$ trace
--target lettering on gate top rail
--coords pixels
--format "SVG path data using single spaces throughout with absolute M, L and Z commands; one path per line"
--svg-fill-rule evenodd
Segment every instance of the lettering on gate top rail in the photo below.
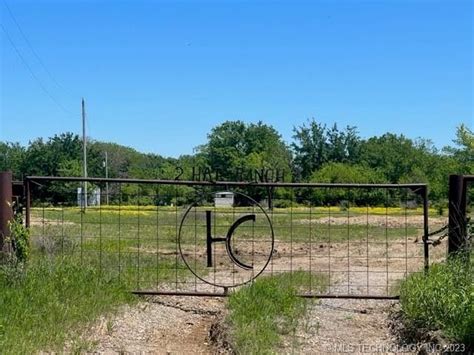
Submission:
M 117 178 L 97 178 L 46 176 L 28 176 L 24 179 L 31 181 L 67 181 L 71 182 L 122 183 L 151 184 L 176 185 L 229 186 L 250 186 L 254 185 L 266 187 L 300 187 L 343 188 L 391 188 L 396 189 L 401 188 L 420 189 L 427 188 L 427 183 L 421 183 L 396 184 L 382 183 L 375 184 L 355 183 L 318 183 L 296 182 L 266 182 L 244 181 L 203 181 L 183 180 L 149 179 Z

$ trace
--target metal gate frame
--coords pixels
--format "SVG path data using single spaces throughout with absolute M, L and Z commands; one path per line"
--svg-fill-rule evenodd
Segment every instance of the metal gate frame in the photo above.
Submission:
M 423 248 L 424 266 L 425 272 L 429 267 L 429 247 L 430 243 L 429 236 L 428 211 L 428 185 L 423 183 L 405 184 L 375 184 L 329 183 L 296 183 L 274 182 L 247 182 L 225 181 L 200 181 L 178 180 L 132 179 L 96 178 L 68 177 L 44 176 L 27 176 L 24 180 L 25 208 L 26 212 L 25 217 L 26 226 L 30 228 L 31 222 L 31 184 L 45 182 L 82 182 L 99 183 L 140 184 L 177 185 L 186 186 L 205 186 L 229 188 L 230 187 L 264 187 L 270 189 L 278 187 L 297 188 L 345 188 L 349 189 L 353 188 L 368 189 L 374 188 L 391 189 L 409 189 L 421 197 L 423 202 L 423 234 L 422 238 Z M 146 290 L 134 290 L 133 293 L 143 295 L 177 295 L 200 296 L 227 297 L 228 293 L 225 287 L 223 293 L 193 292 L 174 292 Z M 342 298 L 365 299 L 398 299 L 400 296 L 363 295 L 349 294 L 345 295 L 333 294 L 330 293 L 326 294 L 301 294 L 300 296 L 308 298 Z

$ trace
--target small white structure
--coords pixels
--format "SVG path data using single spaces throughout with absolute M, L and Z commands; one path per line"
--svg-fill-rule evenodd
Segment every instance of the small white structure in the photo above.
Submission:
M 215 195 L 214 202 L 216 207 L 233 207 L 234 203 L 234 192 L 225 191 L 223 192 L 219 192 L 215 193 Z
M 87 205 L 90 206 L 100 206 L 101 200 L 101 191 L 98 187 L 93 189 L 93 190 L 88 192 L 87 197 Z M 82 188 L 80 187 L 78 188 L 77 189 L 77 203 L 79 207 L 84 207 L 84 195 L 82 192 Z

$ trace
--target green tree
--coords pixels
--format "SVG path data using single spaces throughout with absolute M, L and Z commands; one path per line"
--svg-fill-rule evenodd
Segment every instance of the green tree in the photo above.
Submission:
M 35 175 L 56 176 L 61 175 L 60 169 L 61 165 L 70 160 L 77 160 L 82 162 L 82 143 L 78 136 L 68 132 L 49 138 L 46 142 L 41 138 L 39 138 L 30 143 L 26 151 L 21 169 L 24 174 L 31 175 Z
M 313 173 L 310 180 L 311 182 L 332 183 L 350 183 L 361 184 L 384 183 L 386 182 L 385 176 L 380 171 L 372 169 L 366 166 L 358 165 L 351 165 L 347 163 L 342 163 L 332 162 L 324 165 L 320 170 Z
M 456 160 L 458 164 L 457 171 L 453 171 L 452 173 L 467 174 L 474 174 L 474 134 L 472 130 L 468 128 L 465 124 L 462 124 L 457 127 L 456 135 L 456 139 L 453 141 L 457 147 L 444 147 L 444 152 L 451 156 Z
M 219 171 L 219 175 L 224 179 L 235 179 L 236 171 L 242 168 L 259 169 L 263 168 L 272 169 L 280 169 L 285 171 L 288 179 L 291 167 L 291 153 L 289 149 L 283 141 L 280 134 L 272 127 L 261 122 L 246 124 L 241 121 L 227 121 L 220 125 L 213 128 L 208 136 L 208 142 L 204 145 L 199 147 L 199 152 L 204 158 L 205 163 L 214 170 Z
M 344 130 L 339 130 L 336 123 L 334 123 L 333 127 L 326 132 L 328 144 L 328 161 L 332 162 L 353 163 L 357 161 L 359 153 L 360 138 L 359 138 L 356 127 L 347 126 Z
M 356 163 L 359 157 L 360 141 L 356 127 L 347 126 L 344 130 L 339 130 L 336 123 L 330 129 L 312 119 L 306 124 L 294 129 L 294 141 L 292 145 L 295 157 L 294 160 L 294 166 L 295 174 L 301 179 L 306 180 L 316 171 L 329 162 L 352 163 Z
M 437 153 L 428 141 L 421 140 L 416 142 L 402 135 L 398 135 L 390 133 L 386 133 L 379 137 L 373 137 L 365 141 L 361 144 L 360 163 L 382 172 L 390 183 L 409 182 L 428 182 L 427 172 L 434 167 L 429 165 L 433 163 L 431 157 Z
M 326 126 L 318 123 L 313 119 L 308 122 L 308 125 L 304 124 L 298 128 L 294 128 L 294 133 L 292 147 L 294 151 L 294 166 L 295 174 L 301 179 L 306 180 L 316 170 L 320 168 L 328 159 L 328 144 L 325 136 Z
M 310 179 L 311 182 L 320 183 L 344 183 L 365 184 L 386 183 L 385 177 L 381 172 L 363 165 L 353 165 L 346 163 L 331 162 L 326 164 L 319 170 L 314 172 Z M 378 204 L 383 203 L 384 199 L 383 191 L 376 189 L 372 190 L 337 188 L 333 188 L 328 190 L 312 189 L 310 195 L 313 203 L 318 204 L 337 204 L 343 201 L 349 201 L 358 205 L 373 204 Z
M 25 175 L 58 176 L 80 176 L 82 164 L 82 143 L 78 136 L 68 132 L 51 137 L 45 142 L 41 137 L 31 142 L 26 150 L 20 169 L 21 173 Z M 32 186 L 36 198 L 47 202 L 58 201 L 72 203 L 76 198 L 76 188 L 80 185 L 77 183 L 50 183 L 43 186 Z
M 7 171 L 9 170 L 13 172 L 13 179 L 22 179 L 22 173 L 21 168 L 24 160 L 26 149 L 16 142 L 0 142 L 0 171 Z

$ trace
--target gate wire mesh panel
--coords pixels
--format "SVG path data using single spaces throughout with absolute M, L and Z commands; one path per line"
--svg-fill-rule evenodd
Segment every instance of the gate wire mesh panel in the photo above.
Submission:
M 29 181 L 31 193 L 30 224 L 33 244 L 37 253 L 70 258 L 94 268 L 106 278 L 119 278 L 130 290 L 163 293 L 187 293 L 222 294 L 223 290 L 250 282 L 256 277 L 287 273 L 302 295 L 319 295 L 375 297 L 396 295 L 398 283 L 410 273 L 423 270 L 424 258 L 422 238 L 424 231 L 423 200 L 415 187 L 318 187 L 301 184 L 269 184 L 168 182 L 150 181 L 143 183 L 109 179 L 107 188 L 103 179 L 89 179 L 87 200 L 88 206 L 84 207 L 85 194 L 77 191 L 83 184 L 80 179 L 64 180 L 42 178 Z

